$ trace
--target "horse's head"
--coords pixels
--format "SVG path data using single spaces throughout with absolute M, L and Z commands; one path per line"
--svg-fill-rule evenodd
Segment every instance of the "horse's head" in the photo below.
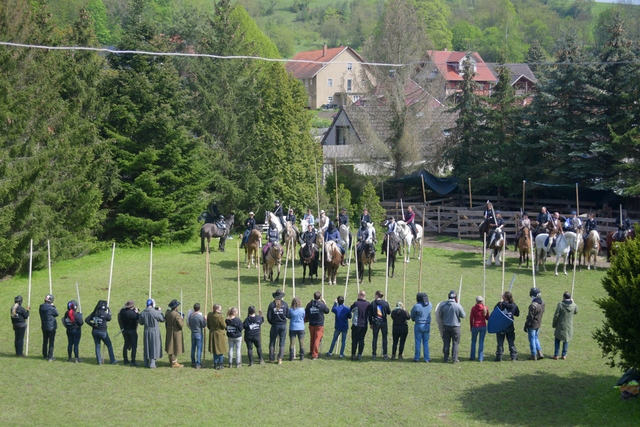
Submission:
M 271 256 L 279 262 L 280 262 L 284 251 L 282 247 L 279 243 L 280 242 L 276 242 L 271 246 L 270 250 Z
M 205 222 L 208 215 L 209 214 L 205 211 L 198 216 L 197 221 L 200 222 Z

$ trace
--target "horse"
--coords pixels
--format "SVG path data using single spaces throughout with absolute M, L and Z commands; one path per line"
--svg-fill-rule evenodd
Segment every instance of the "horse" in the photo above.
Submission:
M 502 250 L 506 245 L 506 237 L 504 231 L 500 228 L 496 228 L 495 231 L 493 240 L 490 244 L 489 251 L 486 263 L 487 266 L 490 266 L 492 259 L 495 259 L 495 265 L 500 266 L 502 261 L 501 256 Z
M 324 239 L 322 233 L 321 233 L 317 230 L 315 243 L 318 247 L 319 248 L 323 247 L 324 243 Z M 308 221 L 303 219 L 302 221 L 301 219 L 301 230 L 307 231 L 308 225 L 309 225 Z
M 485 240 L 484 236 L 486 235 L 488 239 L 488 237 L 490 230 L 491 221 L 489 220 L 484 220 L 482 224 L 480 225 L 479 230 L 480 236 L 480 240 L 484 242 Z
M 256 229 L 253 229 L 247 238 L 247 241 L 244 246 L 245 254 L 245 261 L 247 264 L 247 268 L 248 270 L 253 263 L 255 258 L 255 265 L 257 269 L 259 260 L 258 257 L 259 248 L 261 243 L 262 235 L 260 231 Z
M 416 249 L 416 245 L 418 248 L 418 261 L 421 256 L 421 250 L 423 231 L 422 226 L 416 223 L 416 238 L 414 239 L 410 226 L 403 221 L 398 221 L 397 224 L 399 237 L 402 244 L 405 249 L 404 261 L 408 263 L 410 259 L 410 251 L 413 246 L 413 257 L 415 260 Z
M 568 261 L 571 266 L 577 261 L 579 262 L 579 253 L 582 249 L 584 245 L 582 228 L 579 228 L 576 233 L 576 239 L 575 244 L 570 250 Z
M 366 241 L 362 242 L 362 250 L 358 254 L 358 264 L 357 266 L 360 283 L 363 283 L 364 275 L 364 266 L 368 264 L 369 272 L 369 283 L 371 283 L 371 265 L 375 257 L 375 247 L 371 239 L 367 239 Z M 358 250 L 357 246 L 355 250 Z
M 606 237 L 607 251 L 607 260 L 609 263 L 611 255 L 615 255 L 615 251 L 618 247 L 618 243 L 621 243 L 627 240 L 635 240 L 635 230 L 631 229 L 625 235 L 622 240 L 613 240 L 613 236 L 617 233 L 613 232 L 608 233 Z
M 207 223 L 202 226 L 200 234 L 201 238 L 201 253 L 205 253 L 205 237 L 207 240 L 208 247 L 211 239 L 211 238 L 218 237 L 220 238 L 219 247 L 219 252 L 225 252 L 225 242 L 234 223 L 235 216 L 232 214 L 224 221 L 227 228 L 223 229 L 219 229 L 215 223 Z
M 530 267 L 529 266 L 529 255 L 531 247 L 530 236 L 530 228 L 525 226 L 522 230 L 522 234 L 518 242 L 519 260 L 519 268 L 521 268 L 522 263 L 526 258 L 526 268 Z
M 283 234 L 283 226 L 278 217 L 272 212 L 267 212 L 266 214 L 266 218 L 265 222 L 270 226 L 271 224 L 275 224 L 276 228 L 277 229 L 279 234 Z
M 270 247 L 266 246 L 264 247 L 268 249 L 265 255 L 263 250 L 263 255 L 265 260 L 264 273 L 264 278 L 265 282 L 268 279 L 272 284 L 273 280 L 273 268 L 276 264 L 278 273 L 275 281 L 278 282 L 280 273 L 281 262 L 282 256 L 284 252 L 281 246 L 278 242 L 274 242 Z M 267 270 L 268 272 L 268 278 L 267 275 Z
M 387 247 L 387 243 L 389 236 L 393 236 L 389 242 L 388 260 L 388 265 L 389 277 L 393 278 L 395 270 L 395 263 L 397 254 L 401 249 L 401 243 L 398 237 L 393 233 L 386 233 L 382 244 L 384 249 Z
M 295 256 L 296 250 L 298 244 L 299 236 L 297 231 L 295 230 L 291 221 L 287 221 L 285 230 L 284 235 L 285 246 L 289 252 L 289 248 L 291 244 L 293 248 L 292 255 L 292 260 L 296 261 L 295 260 Z
M 591 266 L 591 258 L 593 255 L 593 262 L 594 270 L 596 269 L 597 255 L 600 248 L 600 238 L 599 233 L 595 230 L 591 230 L 587 236 L 586 240 L 583 240 L 582 245 L 582 249 L 578 246 L 579 257 L 579 261 L 580 271 L 582 266 L 581 259 L 586 264 L 589 271 Z
M 337 271 L 342 261 L 342 254 L 335 241 L 328 241 L 325 245 L 323 251 L 324 255 L 324 265 L 325 271 L 324 273 L 329 282 L 329 285 L 337 285 L 337 280 L 336 282 Z
M 311 284 L 313 284 L 313 275 L 318 276 L 318 266 L 319 252 L 316 246 L 311 242 L 311 244 L 307 243 L 303 244 L 299 250 L 299 254 L 301 262 L 303 266 L 303 277 L 302 284 L 305 284 L 306 273 L 307 265 L 309 268 L 309 277 L 311 281 Z
M 378 243 L 376 233 L 375 227 L 374 227 L 373 223 L 367 223 L 367 227 L 369 234 L 370 237 L 373 243 L 376 244 Z
M 344 247 L 350 250 L 351 248 L 352 240 L 352 236 L 348 226 L 344 224 L 340 225 L 339 230 L 340 239 L 338 243 Z
M 534 262 L 536 271 L 540 271 L 539 267 L 541 263 L 545 272 L 547 271 L 546 268 L 547 246 L 545 244 L 546 240 L 549 238 L 549 234 L 545 233 L 539 233 L 535 238 L 534 250 L 535 254 L 533 262 Z
M 569 254 L 572 249 L 577 250 L 577 237 L 576 233 L 572 232 L 566 232 L 557 239 L 555 250 L 556 252 L 556 260 L 555 275 L 558 276 L 558 266 L 560 262 L 561 258 L 564 258 L 563 262 L 564 264 L 564 275 L 567 275 L 566 267 Z

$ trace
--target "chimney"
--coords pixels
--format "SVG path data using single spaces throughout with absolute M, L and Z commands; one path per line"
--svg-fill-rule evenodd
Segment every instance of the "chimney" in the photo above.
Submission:
M 445 52 L 449 51 L 448 50 L 445 46 L 444 51 Z
M 328 44 L 324 43 L 323 48 L 323 57 L 327 55 L 327 45 Z

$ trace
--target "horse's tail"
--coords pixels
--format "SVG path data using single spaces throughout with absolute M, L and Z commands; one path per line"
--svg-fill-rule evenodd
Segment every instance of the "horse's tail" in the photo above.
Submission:
M 205 241 L 204 225 L 201 229 L 200 233 L 201 241 L 201 252 L 202 254 L 205 250 L 205 246 L 204 239 Z

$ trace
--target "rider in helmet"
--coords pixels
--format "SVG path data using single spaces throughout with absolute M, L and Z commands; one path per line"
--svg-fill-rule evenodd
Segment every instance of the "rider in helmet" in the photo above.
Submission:
M 616 218 L 615 224 L 618 228 L 618 230 L 613 236 L 613 240 L 618 241 L 623 240 L 626 235 L 631 228 L 631 224 L 630 220 L 627 216 L 627 211 L 622 209 L 622 217 L 623 219 L 621 223 L 620 217 Z
M 43 346 L 42 353 L 44 358 L 51 362 L 55 360 L 54 355 L 54 344 L 57 327 L 57 321 L 55 318 L 59 316 L 57 309 L 53 304 L 54 300 L 54 296 L 50 294 L 45 297 L 45 302 L 40 306 L 39 310 L 43 335 Z
M 413 207 L 409 206 L 404 216 L 405 222 L 410 228 L 412 232 L 414 240 L 416 237 L 417 239 L 417 232 L 415 222 L 415 212 L 413 212 Z
M 298 237 L 298 241 L 301 245 L 300 233 L 296 225 L 296 216 L 294 212 L 293 208 L 289 208 L 288 214 L 287 214 L 286 218 L 286 222 L 290 222 L 295 232 Z M 286 231 L 286 227 L 285 225 L 285 230 L 282 234 L 282 244 L 284 244 L 284 239 Z
M 248 237 L 252 230 L 254 230 L 256 225 L 256 221 L 254 217 L 254 212 L 249 212 L 249 218 L 245 221 L 245 225 L 246 229 L 241 242 L 240 249 L 242 249 L 247 241 Z
M 535 287 L 530 289 L 530 296 L 532 299 L 531 305 L 530 305 L 524 328 L 524 332 L 527 332 L 530 345 L 531 356 L 529 356 L 529 360 L 536 360 L 544 358 L 538 336 L 539 329 L 541 325 L 542 319 L 545 309 L 544 301 L 540 298 L 541 291 Z
M 268 230 L 266 235 L 268 242 L 262 249 L 263 253 L 262 263 L 265 264 L 265 257 L 271 247 L 275 243 L 279 242 L 279 234 L 275 223 L 271 223 Z
M 528 213 L 526 211 L 522 213 L 522 218 L 518 220 L 517 225 L 517 234 L 515 238 L 515 244 L 514 251 L 518 251 L 519 240 L 523 233 L 523 230 L 525 227 L 530 229 L 531 227 L 531 222 L 528 217 Z
M 494 237 L 497 230 L 502 230 L 504 226 L 504 221 L 502 217 L 501 216 L 501 212 L 498 210 L 499 211 L 495 211 L 495 218 L 490 224 L 491 230 L 490 230 L 487 242 L 487 248 L 491 247 L 490 246 L 493 241 Z
M 595 217 L 594 213 L 588 213 L 588 218 L 585 222 L 584 233 L 585 231 L 584 238 L 586 241 L 588 234 L 589 236 L 590 231 L 595 230 L 597 231 L 597 221 Z
M 283 209 L 281 205 L 279 200 L 275 200 L 275 206 L 273 212 L 273 214 L 280 220 L 282 227 L 283 225 L 284 228 L 285 224 Z
M 566 219 L 565 223 L 564 224 L 564 228 L 568 231 L 570 231 L 576 233 L 578 232 L 580 227 L 582 227 L 582 221 L 577 216 L 576 210 L 571 212 L 571 217 Z
M 219 215 L 219 217 L 215 224 L 218 228 L 222 230 L 226 229 L 225 217 L 223 215 Z
M 339 231 L 335 227 L 334 221 L 331 221 L 327 230 L 324 235 L 325 242 L 334 241 L 340 250 L 342 255 L 342 260 L 341 265 L 346 266 L 344 259 L 345 250 L 343 246 L 339 242 L 340 238 Z

